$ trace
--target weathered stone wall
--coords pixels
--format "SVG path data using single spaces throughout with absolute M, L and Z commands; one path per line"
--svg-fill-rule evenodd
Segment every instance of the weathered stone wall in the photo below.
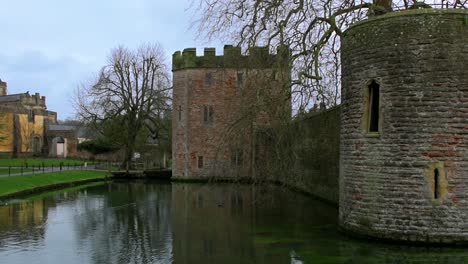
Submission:
M 0 152 L 4 152 L 11 153 L 14 145 L 14 114 L 12 113 L 0 113 L 0 138 L 1 136 L 0 143 Z
M 280 90 L 281 80 L 275 66 L 280 62 L 277 55 L 269 54 L 266 48 L 251 49 L 251 56 L 242 56 L 239 48 L 226 46 L 224 50 L 224 56 L 215 56 L 214 48 L 205 49 L 205 55 L 197 57 L 194 49 L 185 49 L 183 53 L 177 52 L 173 54 L 173 109 L 172 113 L 173 153 L 173 178 L 223 177 L 243 177 L 252 176 L 253 172 L 253 132 L 257 124 L 267 124 L 269 119 L 268 113 L 264 113 L 262 106 L 266 104 L 261 98 L 276 96 L 279 102 L 273 105 L 277 109 L 283 104 L 285 112 L 290 108 L 285 98 L 273 91 Z
M 468 12 L 461 10 L 426 10 L 399 12 L 373 18 L 354 25 L 345 32 L 342 41 L 342 114 L 340 182 L 340 224 L 346 230 L 368 236 L 399 240 L 448 243 L 468 241 L 468 145 Z M 378 132 L 368 132 L 368 110 L 369 84 L 374 80 L 380 87 Z
M 339 167 L 340 125 L 341 111 L 340 106 L 321 112 L 311 114 L 295 122 L 293 126 L 295 133 L 293 148 L 297 158 L 291 171 L 294 177 L 284 177 L 287 183 L 293 186 L 332 203 L 338 204 L 339 188 L 338 189 Z
M 174 78 L 173 101 L 174 108 L 172 121 L 173 125 L 173 173 L 174 177 L 188 178 L 210 176 L 227 176 L 226 166 L 230 161 L 230 153 L 226 144 L 229 139 L 228 127 L 235 122 L 239 105 L 236 83 L 236 69 L 213 70 L 205 69 L 187 69 L 177 71 L 173 73 Z M 205 106 L 213 108 L 213 120 L 205 120 Z M 208 72 L 212 74 L 213 84 L 209 87 L 205 86 L 204 81 L 205 76 Z M 198 160 L 202 157 L 202 169 L 198 165 Z
M 56 122 L 56 112 L 47 111 L 45 103 L 46 101 L 45 96 L 40 96 L 39 92 L 32 95 L 26 93 L 7 95 L 6 92 L 7 91 L 6 82 L 0 82 L 0 136 L 4 138 L 0 142 L 0 152 L 9 155 L 19 155 L 22 153 L 26 155 L 35 154 L 44 154 L 46 151 L 46 123 Z M 2 95 L 2 90 L 6 93 Z

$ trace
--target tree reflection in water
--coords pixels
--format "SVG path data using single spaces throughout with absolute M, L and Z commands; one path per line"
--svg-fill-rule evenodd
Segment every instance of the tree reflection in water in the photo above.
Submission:
M 94 263 L 172 263 L 172 239 L 170 215 L 171 205 L 171 186 L 167 184 L 160 185 L 156 184 L 146 184 L 142 182 L 129 184 L 114 183 L 107 185 L 105 189 L 101 188 L 89 189 L 88 194 L 96 193 L 100 198 L 84 200 L 82 215 L 76 219 L 75 225 L 79 240 L 85 243 L 79 243 L 84 251 L 92 252 L 92 259 Z
M 390 245 L 351 239 L 343 236 L 337 232 L 337 209 L 281 187 L 270 187 L 224 184 L 215 185 L 148 182 L 116 182 L 89 186 L 79 189 L 56 192 L 29 200 L 19 201 L 0 206 L 0 263 L 7 263 L 113 263 L 172 263 L 181 264 L 204 263 L 333 263 L 341 264 L 362 263 L 442 263 L 449 264 L 468 263 L 468 252 L 462 248 L 431 248 Z

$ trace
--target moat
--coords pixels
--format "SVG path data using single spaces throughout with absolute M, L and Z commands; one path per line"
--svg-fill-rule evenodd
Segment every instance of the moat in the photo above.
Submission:
M 0 207 L 0 263 L 68 263 L 283 263 L 468 263 L 468 251 L 462 248 L 433 248 L 392 245 L 351 239 L 339 233 L 337 229 L 337 209 L 314 199 L 279 187 L 264 187 L 229 184 L 215 185 L 148 182 L 114 182 L 94 184 L 77 188 L 47 193 L 25 199 L 4 202 Z

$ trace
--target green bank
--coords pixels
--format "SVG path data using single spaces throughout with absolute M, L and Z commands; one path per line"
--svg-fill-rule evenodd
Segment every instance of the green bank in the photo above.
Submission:
M 0 167 L 6 167 L 10 166 L 14 167 L 27 166 L 44 166 L 48 167 L 53 166 L 58 166 L 61 164 L 65 166 L 79 166 L 85 163 L 86 161 L 74 159 L 51 159 L 31 158 L 1 158 L 0 161 Z M 86 163 L 91 164 L 90 160 Z
M 29 194 L 55 188 L 67 187 L 88 182 L 105 180 L 109 177 L 109 173 L 102 171 L 92 171 L 72 170 L 70 171 L 54 172 L 36 175 L 17 176 L 0 178 L 0 198 L 7 198 L 16 196 Z

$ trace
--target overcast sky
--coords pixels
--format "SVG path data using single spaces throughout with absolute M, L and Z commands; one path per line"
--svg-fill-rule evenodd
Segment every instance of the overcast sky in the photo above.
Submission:
M 27 92 L 32 94 L 37 92 L 47 97 L 47 106 L 49 110 L 58 112 L 58 117 L 62 120 L 73 117 L 74 110 L 71 104 L 71 97 L 75 88 L 82 82 L 90 79 L 105 64 L 106 58 L 112 48 L 121 44 L 130 48 L 136 48 L 140 43 L 159 42 L 166 51 L 167 63 L 171 62 L 172 52 L 189 47 L 198 47 L 200 52 L 202 47 L 207 46 L 221 47 L 220 43 L 206 43 L 195 40 L 195 32 L 189 28 L 193 11 L 189 10 L 190 0 L 26 0 L 0 0 L 0 78 L 8 83 L 9 94 Z

